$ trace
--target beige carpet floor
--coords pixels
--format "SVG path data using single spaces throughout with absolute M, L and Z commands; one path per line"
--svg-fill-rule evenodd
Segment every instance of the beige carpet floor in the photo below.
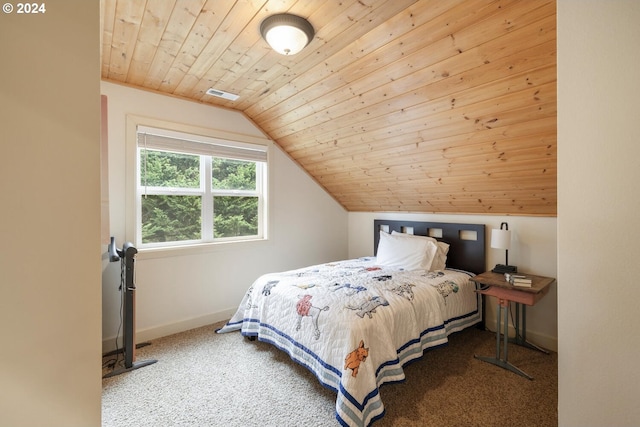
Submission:
M 158 427 L 188 426 L 192 427 L 309 426 L 339 426 L 335 416 L 335 393 L 323 387 L 307 369 L 291 361 L 287 355 L 268 344 L 245 339 L 238 333 L 216 334 L 214 330 L 223 324 L 218 324 L 193 330 L 156 340 L 136 351 L 137 360 L 157 359 L 158 363 L 103 380 L 103 427 L 153 426 Z M 530 380 L 474 358 L 474 354 L 492 357 L 495 353 L 495 333 L 473 328 L 451 335 L 449 345 L 428 351 L 419 361 L 410 363 L 405 369 L 407 379 L 401 383 L 383 385 L 380 390 L 386 413 L 382 419 L 374 423 L 374 427 L 431 426 L 505 426 L 534 427 L 557 426 L 557 353 L 545 354 L 514 345 L 509 346 L 509 361 L 535 378 Z

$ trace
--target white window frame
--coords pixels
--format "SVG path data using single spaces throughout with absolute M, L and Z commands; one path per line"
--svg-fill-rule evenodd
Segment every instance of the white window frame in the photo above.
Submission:
M 268 162 L 270 143 L 268 139 L 185 125 L 129 115 L 127 119 L 127 221 L 126 234 L 139 250 L 156 250 L 189 248 L 215 245 L 221 243 L 267 240 L 268 209 Z M 201 155 L 201 188 L 174 192 L 173 194 L 203 195 L 202 202 L 203 215 L 201 240 L 182 241 L 176 242 L 142 243 L 141 220 L 141 198 L 145 191 L 149 194 L 169 194 L 171 190 L 140 185 L 139 143 L 137 135 L 141 132 L 159 136 L 146 148 L 197 154 Z M 213 235 L 213 223 L 205 219 L 205 212 L 213 212 L 213 197 L 226 195 L 241 196 L 257 196 L 259 201 L 258 206 L 258 234 L 254 236 L 245 236 L 217 238 Z M 211 157 L 235 158 L 238 151 L 233 150 L 238 150 L 246 156 L 243 160 L 255 160 L 250 157 L 255 156 L 257 160 L 256 177 L 256 190 L 211 190 Z M 185 143 L 177 149 L 168 149 L 178 140 Z

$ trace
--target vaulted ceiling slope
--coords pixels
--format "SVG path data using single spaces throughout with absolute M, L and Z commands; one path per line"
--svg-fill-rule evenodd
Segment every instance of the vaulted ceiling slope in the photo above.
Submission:
M 102 0 L 102 79 L 244 112 L 349 211 L 392 211 L 555 216 L 557 195 L 556 112 L 556 1 L 533 0 Z M 308 18 L 316 30 L 315 38 L 299 55 L 284 56 L 272 51 L 259 34 L 260 22 L 270 14 L 288 12 Z M 238 101 L 230 101 L 205 94 L 209 87 L 240 95 Z

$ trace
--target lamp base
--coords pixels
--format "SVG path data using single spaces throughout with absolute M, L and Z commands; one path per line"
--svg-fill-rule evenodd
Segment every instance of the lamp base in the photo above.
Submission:
M 517 268 L 516 266 L 508 265 L 497 264 L 491 271 L 495 273 L 501 273 L 499 274 L 508 273 L 515 273 L 517 272 Z

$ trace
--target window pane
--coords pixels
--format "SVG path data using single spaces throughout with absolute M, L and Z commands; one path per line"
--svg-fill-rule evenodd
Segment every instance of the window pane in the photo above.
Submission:
M 214 238 L 245 236 L 254 236 L 258 234 L 258 197 L 251 197 L 217 196 L 214 199 Z
M 141 196 L 142 210 L 142 243 L 168 242 L 201 239 L 201 210 L 202 198 L 198 196 L 179 196 L 157 195 Z
M 217 158 L 213 158 L 212 167 L 212 189 L 219 189 L 246 190 L 256 190 L 256 163 L 254 162 Z
M 200 156 L 196 155 L 181 154 L 163 151 L 151 150 L 140 148 L 140 186 L 147 186 L 189 188 L 200 188 Z

